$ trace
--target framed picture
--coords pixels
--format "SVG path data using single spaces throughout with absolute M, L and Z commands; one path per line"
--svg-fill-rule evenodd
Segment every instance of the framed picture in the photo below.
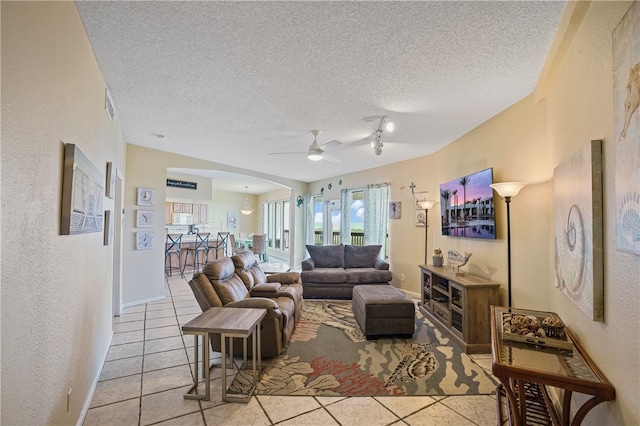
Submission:
M 640 255 L 640 108 L 638 108 L 638 100 L 640 93 L 640 4 L 634 1 L 632 5 L 613 31 L 613 92 L 614 114 L 614 140 L 610 144 L 615 147 L 615 167 L 611 167 L 615 176 L 615 211 L 615 215 L 616 231 L 616 246 L 617 250 Z
M 111 245 L 113 238 L 113 222 L 111 216 L 111 210 L 104 210 L 104 228 L 103 245 L 106 246 Z
M 428 191 L 421 192 L 414 192 L 414 212 L 415 226 L 422 227 L 426 226 L 426 215 L 424 210 L 419 203 L 423 201 L 427 201 L 429 197 Z
M 389 202 L 389 218 L 392 219 L 400 219 L 401 217 L 401 202 L 397 201 L 399 202 Z
M 65 148 L 62 192 L 60 234 L 65 235 L 99 232 L 103 232 L 103 220 L 104 176 L 93 163 L 91 163 L 75 144 L 66 144 Z
M 227 229 L 236 229 L 237 223 L 237 213 L 235 212 L 228 212 L 227 215 Z
M 154 235 L 153 232 L 136 232 L 135 235 L 136 250 L 149 250 L 153 249 L 153 239 Z
M 137 205 L 153 206 L 155 201 L 155 190 L 150 188 L 137 188 Z
M 555 241 L 555 259 L 556 287 L 594 321 L 603 321 L 604 302 L 603 297 L 604 284 L 603 259 L 603 231 L 602 158 L 602 140 L 595 140 L 582 148 L 555 168 L 553 178 Z
M 115 198 L 115 188 L 116 174 L 116 170 L 112 162 L 107 162 L 106 171 L 105 194 L 105 196 L 111 199 Z
M 150 227 L 154 227 L 154 211 L 150 210 L 137 210 L 136 215 L 136 227 L 141 228 Z

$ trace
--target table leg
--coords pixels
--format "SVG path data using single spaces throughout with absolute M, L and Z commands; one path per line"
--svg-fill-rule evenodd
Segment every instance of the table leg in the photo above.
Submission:
M 210 360 L 208 348 L 209 342 L 209 334 L 207 333 L 198 334 L 194 334 L 194 383 L 184 396 L 185 399 L 206 400 L 210 400 Z M 202 359 L 202 366 L 205 383 L 205 394 L 198 394 L 199 376 L 199 365 L 200 363 L 198 351 L 200 336 L 203 338 Z
M 221 333 L 221 341 L 222 363 L 222 381 L 221 379 L 222 387 L 222 399 L 225 403 L 227 401 L 226 370 L 226 337 L 225 333 Z

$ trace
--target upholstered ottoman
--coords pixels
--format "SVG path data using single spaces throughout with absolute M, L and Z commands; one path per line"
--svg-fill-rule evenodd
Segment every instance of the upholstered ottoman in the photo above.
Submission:
M 376 336 L 399 335 L 410 337 L 414 334 L 415 320 L 415 306 L 412 300 L 402 292 L 390 285 L 358 285 L 353 288 L 352 301 L 352 310 L 357 321 L 367 338 Z

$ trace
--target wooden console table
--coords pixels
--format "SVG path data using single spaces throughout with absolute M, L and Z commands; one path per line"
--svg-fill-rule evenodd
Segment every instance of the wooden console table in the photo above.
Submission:
M 194 384 L 184 396 L 185 399 L 195 399 L 210 400 L 210 380 L 209 339 L 210 334 L 221 334 L 222 376 L 222 400 L 233 402 L 249 402 L 262 370 L 261 365 L 261 342 L 260 323 L 266 315 L 266 309 L 242 308 L 220 308 L 212 307 L 181 327 L 183 334 L 194 334 Z M 233 360 L 233 337 L 243 338 L 243 368 L 247 368 L 247 339 L 253 334 L 252 347 L 253 386 L 246 395 L 227 394 L 226 375 L 226 341 L 228 337 L 230 342 L 229 355 L 229 363 Z M 199 394 L 198 389 L 199 376 L 198 371 L 198 355 L 199 337 L 203 337 L 202 348 L 202 366 L 205 383 L 205 394 Z
M 615 399 L 615 390 L 576 341 L 569 330 L 565 329 L 571 349 L 560 349 L 503 339 L 502 321 L 503 313 L 509 313 L 542 317 L 556 314 L 546 312 L 491 306 L 492 369 L 493 373 L 501 383 L 496 392 L 499 424 L 502 424 L 500 405 L 502 398 L 506 396 L 510 424 L 518 426 L 529 424 L 528 419 L 536 424 L 570 425 L 580 425 L 587 413 L 598 404 Z M 573 391 L 593 396 L 578 409 L 573 419 L 570 419 L 570 405 Z M 550 386 L 562 390 L 562 413 L 557 413 L 547 389 Z M 543 343 L 545 339 L 535 339 Z

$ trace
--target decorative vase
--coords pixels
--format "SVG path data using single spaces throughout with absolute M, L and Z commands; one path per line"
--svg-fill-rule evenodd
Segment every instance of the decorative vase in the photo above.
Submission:
M 443 257 L 434 255 L 433 257 L 432 255 L 433 265 L 434 266 L 439 267 L 443 266 Z

